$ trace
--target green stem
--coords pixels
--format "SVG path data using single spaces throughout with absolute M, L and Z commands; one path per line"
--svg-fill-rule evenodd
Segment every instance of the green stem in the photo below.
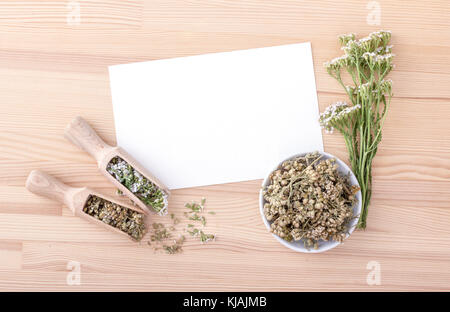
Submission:
M 385 47 L 389 42 L 374 41 L 377 46 L 369 49 L 372 51 L 367 51 L 366 47 L 361 47 L 356 45 L 347 51 L 350 62 L 343 66 L 342 64 L 333 71 L 328 72 L 337 79 L 339 83 L 344 89 L 349 97 L 352 104 L 362 106 L 352 116 L 346 120 L 342 120 L 337 129 L 343 134 L 345 142 L 349 155 L 349 160 L 353 171 L 357 179 L 361 189 L 361 212 L 357 227 L 363 229 L 366 227 L 366 220 L 368 213 L 368 209 L 371 198 L 372 182 L 372 162 L 377 152 L 378 145 L 381 140 L 381 133 L 386 117 L 392 96 L 391 90 L 381 89 L 383 80 L 393 67 L 389 61 L 383 62 L 378 61 L 374 63 L 370 60 L 361 56 L 366 52 L 376 52 L 377 47 L 381 44 Z M 341 69 L 347 71 L 351 78 L 355 86 L 355 91 L 350 93 L 341 78 Z M 360 88 L 364 83 L 368 83 L 369 88 Z M 334 71 L 337 75 L 333 75 Z

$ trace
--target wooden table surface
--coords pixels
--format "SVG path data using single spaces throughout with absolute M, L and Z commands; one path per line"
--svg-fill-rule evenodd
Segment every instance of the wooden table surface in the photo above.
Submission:
M 66 291 L 89 290 L 167 291 L 250 290 L 300 291 L 305 290 L 450 290 L 450 3 L 446 1 L 395 1 L 195 0 L 191 1 L 171 0 L 125 1 L 121 0 L 43 1 L 9 1 L 0 2 L 0 290 L 57 290 Z M 261 180 L 172 191 L 170 210 L 181 215 L 185 202 L 206 196 L 208 207 L 218 214 L 209 217 L 208 228 L 219 236 L 216 242 L 204 245 L 189 239 L 182 254 L 171 255 L 155 252 L 145 243 L 137 245 L 71 215 L 69 210 L 56 202 L 31 194 L 23 186 L 31 169 L 41 169 L 74 186 L 88 186 L 113 195 L 114 189 L 97 170 L 94 160 L 63 138 L 63 128 L 76 115 L 83 115 L 109 144 L 116 144 L 107 65 L 311 41 L 313 52 L 320 109 L 337 100 L 345 100 L 344 93 L 322 66 L 325 61 L 341 54 L 337 40 L 338 34 L 354 32 L 361 36 L 380 29 L 392 30 L 396 68 L 389 76 L 394 82 L 394 97 L 385 126 L 382 143 L 374 162 L 373 197 L 366 231 L 356 231 L 345 244 L 323 254 L 300 254 L 283 247 L 265 230 L 258 211 L 258 193 Z M 343 159 L 348 157 L 340 134 L 324 134 L 325 150 Z M 80 264 L 80 285 L 68 285 L 67 280 L 75 262 Z M 371 282 L 375 272 L 380 277 L 378 285 Z

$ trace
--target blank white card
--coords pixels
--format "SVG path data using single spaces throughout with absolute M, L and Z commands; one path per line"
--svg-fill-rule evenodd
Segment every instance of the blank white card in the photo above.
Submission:
M 116 131 L 118 145 L 126 150 L 171 189 L 208 185 L 264 178 L 280 161 L 295 154 L 323 149 L 321 130 L 318 121 L 318 107 L 310 42 L 297 44 L 202 55 L 110 66 L 109 70 Z

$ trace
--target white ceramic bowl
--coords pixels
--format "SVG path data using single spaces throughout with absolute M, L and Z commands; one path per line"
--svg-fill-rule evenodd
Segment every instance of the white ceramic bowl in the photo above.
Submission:
M 304 247 L 303 240 L 292 242 L 287 241 L 274 234 L 271 234 L 283 245 L 298 252 L 311 253 L 320 253 L 332 249 L 341 243 L 334 241 L 319 241 L 318 249 L 314 249 L 312 248 L 308 249 Z M 265 201 L 263 197 L 263 189 L 269 185 L 270 181 L 269 177 L 271 173 L 279 168 L 284 161 L 293 159 L 300 156 L 305 156 L 308 153 L 298 154 L 288 158 L 280 162 L 277 167 L 270 171 L 262 183 L 262 187 L 260 192 L 259 201 L 260 211 L 264 224 L 270 232 L 270 223 L 264 215 L 264 208 Z M 350 181 L 352 185 L 359 185 L 358 181 L 349 167 L 342 161 L 333 155 L 323 152 L 318 152 L 323 156 L 320 160 L 335 158 L 338 165 L 338 170 L 341 174 L 346 175 L 350 172 Z M 361 190 L 356 194 L 357 204 L 352 208 L 355 216 L 359 215 L 361 211 Z M 355 218 L 350 221 L 349 228 L 349 234 L 347 234 L 346 239 L 352 233 L 359 219 Z

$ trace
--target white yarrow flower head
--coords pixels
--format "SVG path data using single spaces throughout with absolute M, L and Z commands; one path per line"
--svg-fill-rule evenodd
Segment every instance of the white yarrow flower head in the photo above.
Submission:
M 348 86 L 345 86 L 346 90 L 349 95 L 353 95 L 355 91 L 355 87 L 350 85 L 346 85 Z
M 385 46 L 381 46 L 376 49 L 375 50 L 376 53 L 381 55 L 384 54 L 391 54 L 392 52 L 393 45 L 389 45 Z
M 328 62 L 324 63 L 324 65 L 327 69 L 328 70 L 338 70 L 343 66 L 345 62 L 344 61 L 346 57 L 344 54 L 343 56 L 337 57 Z
M 355 40 L 355 36 L 356 37 L 354 33 L 349 33 L 351 34 L 344 34 L 339 36 L 339 40 L 342 46 L 348 45 L 347 44 L 348 42 L 352 40 Z
M 378 45 L 378 41 L 377 43 L 373 38 L 369 36 L 370 37 L 365 37 L 359 40 L 360 46 L 362 51 L 365 52 L 371 52 L 375 50 Z
M 326 108 L 324 112 L 319 116 L 319 122 L 321 127 L 328 133 L 332 133 L 335 128 L 340 128 L 341 124 L 347 122 L 350 117 L 362 107 L 358 104 L 359 105 L 350 106 L 345 102 L 336 102 Z
M 361 55 L 361 44 L 359 41 L 355 40 L 349 40 L 346 45 L 341 48 L 345 53 L 347 55 L 353 55 L 353 56 L 357 55 Z
M 384 78 L 380 83 L 380 90 L 384 93 L 390 95 L 392 95 L 392 87 L 393 81 L 389 79 L 388 80 L 384 80 Z
M 362 58 L 366 61 L 370 68 L 373 68 L 377 62 L 377 54 L 373 52 L 365 52 L 362 56 Z
M 367 82 L 363 84 L 362 84 L 358 87 L 358 91 L 361 98 L 366 98 L 370 96 L 372 92 L 374 87 L 374 83 Z
M 378 55 L 377 56 L 374 60 L 376 61 L 376 66 L 377 66 L 383 71 L 386 69 L 392 69 L 392 62 L 394 55 L 395 54 L 389 53 L 386 54 Z
M 386 31 L 382 30 L 381 31 L 373 32 L 370 34 L 369 35 L 376 43 L 377 46 L 381 44 L 382 46 L 386 47 L 386 46 L 389 42 L 391 38 L 391 34 L 392 35 L 390 31 Z

